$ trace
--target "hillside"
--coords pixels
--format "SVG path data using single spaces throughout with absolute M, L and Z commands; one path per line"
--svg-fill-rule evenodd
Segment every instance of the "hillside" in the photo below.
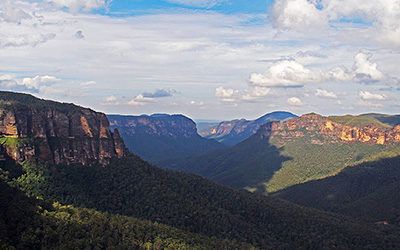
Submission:
M 313 114 L 309 114 L 284 122 L 276 122 L 265 125 L 253 136 L 241 143 L 231 148 L 214 152 L 201 156 L 173 162 L 166 162 L 161 166 L 198 174 L 223 184 L 237 188 L 246 188 L 251 191 L 264 192 L 274 192 L 298 184 L 335 175 L 349 165 L 375 158 L 400 155 L 400 138 L 399 127 L 376 127 L 369 125 L 365 127 L 354 127 L 334 122 L 328 118 Z
M 216 141 L 203 138 L 197 133 L 196 124 L 190 119 L 182 115 L 169 115 L 159 114 L 149 116 L 145 115 L 139 116 L 130 116 L 108 115 L 112 129 L 118 129 L 128 148 L 132 152 L 138 155 L 144 159 L 151 162 L 158 162 L 171 159 L 200 155 L 218 149 L 224 148 L 224 146 Z
M 257 132 L 258 129 L 263 125 L 269 122 L 276 121 L 281 121 L 297 117 L 293 113 L 278 111 L 276 112 L 269 113 L 255 120 L 240 119 L 229 121 L 224 121 L 214 126 L 206 128 L 200 131 L 200 134 L 204 137 L 209 139 L 213 139 L 222 143 L 228 146 L 233 146 L 245 140 Z
M 0 248 L 5 249 L 13 247 L 20 249 L 82 249 L 91 246 L 102 248 L 116 247 L 125 249 L 132 248 L 145 248 L 192 249 L 227 249 L 238 247 L 249 250 L 251 246 L 233 241 L 221 241 L 190 233 L 157 223 L 145 220 L 141 220 L 130 217 L 101 212 L 91 209 L 79 208 L 69 205 L 62 205 L 58 203 L 51 204 L 37 199 L 28 197 L 18 189 L 9 186 L 4 180 L 0 180 Z
M 63 240 L 73 240 L 69 244 L 86 245 L 88 236 L 97 240 L 109 240 L 98 244 L 115 245 L 124 243 L 120 237 L 126 236 L 133 240 L 150 227 L 152 231 L 148 236 L 149 242 L 160 241 L 165 243 L 172 242 L 190 245 L 217 246 L 222 242 L 228 242 L 237 248 L 246 249 L 250 245 L 264 249 L 301 247 L 308 248 L 324 248 L 339 246 L 344 248 L 367 247 L 375 248 L 379 246 L 391 248 L 400 243 L 397 229 L 390 227 L 383 228 L 377 225 L 358 223 L 350 219 L 300 207 L 283 201 L 242 191 L 236 191 L 214 184 L 199 177 L 166 171 L 150 166 L 136 157 L 116 160 L 107 167 L 88 166 L 83 168 L 79 166 L 61 166 L 47 167 L 25 164 L 21 175 L 17 175 L 11 182 L 25 192 L 48 201 L 73 205 L 73 207 L 55 205 L 38 214 L 45 214 L 47 219 L 64 218 L 57 227 L 51 226 L 53 236 L 59 230 L 66 231 Z M 108 228 L 119 230 L 121 226 L 130 228 L 137 227 L 138 236 L 127 230 L 115 235 L 110 230 L 108 238 L 99 238 L 99 233 Z M 75 221 L 79 222 L 77 226 L 67 227 L 63 223 L 74 225 Z M 93 229 L 88 233 L 80 227 Z M 48 244 L 48 242 L 39 240 L 37 244 Z M 77 233 L 82 240 L 76 243 Z M 148 219 L 156 224 L 147 223 Z M 43 231 L 46 236 L 49 232 Z M 169 225 L 165 228 L 162 224 Z M 291 225 L 289 231 L 287 225 Z
M 400 225 L 400 198 L 399 194 L 400 190 L 400 157 L 395 157 L 369 162 L 354 166 L 348 167 L 343 171 L 335 176 L 294 186 L 283 190 L 273 195 L 305 206 L 312 207 L 349 216 L 360 218 L 367 221 L 374 222 L 382 222 Z

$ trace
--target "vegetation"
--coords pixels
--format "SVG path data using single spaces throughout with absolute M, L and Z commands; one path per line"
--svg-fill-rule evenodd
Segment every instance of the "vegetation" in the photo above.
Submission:
M 4 91 L 0 91 L 0 107 L 5 108 L 11 108 L 16 109 L 30 107 L 40 109 L 48 109 L 50 107 L 61 112 L 72 112 L 84 109 L 71 103 L 63 103 L 47 100 L 37 98 L 32 95 L 28 94 L 17 93 Z
M 336 176 L 299 185 L 288 188 L 279 192 L 274 195 L 302 205 L 339 213 L 372 222 L 386 222 L 392 224 L 400 225 L 400 198 L 399 194 L 400 190 L 400 157 L 394 157 L 392 158 L 385 158 L 353 166 L 347 168 Z
M 355 116 L 351 115 L 339 116 L 330 116 L 329 118 L 334 121 L 341 124 L 346 125 L 361 127 L 364 127 L 370 125 L 383 128 L 389 128 L 400 123 L 400 116 L 395 116 L 380 114 L 362 114 L 364 115 Z
M 358 164 L 362 162 L 400 155 L 400 147 L 394 144 L 384 145 L 377 145 L 361 143 L 334 143 L 324 140 L 317 135 L 311 135 L 304 131 L 306 136 L 287 140 L 282 146 L 278 137 L 270 139 L 256 135 L 234 147 L 210 153 L 199 157 L 189 158 L 178 161 L 165 162 L 160 166 L 198 174 L 222 184 L 237 188 L 245 188 L 250 191 L 271 193 L 291 186 L 336 175 L 345 168 L 350 165 Z M 318 139 L 322 143 L 312 143 L 312 139 Z
M 62 205 L 58 203 L 50 204 L 43 201 L 27 197 L 25 194 L 1 181 L 0 186 L 0 248 L 33 249 L 83 249 L 89 246 L 100 249 L 110 248 L 127 249 L 137 248 L 148 249 L 229 249 L 239 246 L 245 249 L 251 249 L 251 245 L 239 244 L 233 241 L 221 241 L 186 232 L 157 223 L 125 216 L 115 215 L 96 211 L 92 209 L 76 208 L 70 205 Z
M 339 247 L 343 248 L 378 247 L 394 248 L 399 242 L 400 238 L 396 229 L 358 223 L 342 217 L 296 206 L 280 200 L 242 191 L 236 191 L 214 184 L 199 177 L 162 170 L 151 166 L 133 156 L 125 159 L 115 160 L 109 167 L 55 166 L 38 166 L 30 164 L 24 164 L 21 175 L 12 178 L 8 170 L 3 170 L 4 176 L 8 176 L 8 183 L 35 197 L 35 202 L 69 204 L 65 206 L 58 205 L 36 205 L 32 208 L 35 214 L 39 214 L 39 222 L 33 222 L 17 228 L 17 239 L 3 238 L 6 244 L 15 246 L 22 242 L 37 242 L 38 246 L 51 247 L 59 243 L 74 247 L 99 245 L 100 247 L 123 246 L 134 243 L 140 246 L 144 244 L 173 244 L 175 248 L 196 247 L 209 249 L 232 248 L 246 249 L 252 246 L 264 249 L 301 247 L 308 248 L 326 248 Z M 13 232 L 7 227 L 10 216 L 3 213 L 2 232 Z M 20 211 L 23 205 L 8 209 L 19 216 L 27 213 Z M 6 201 L 15 195 L 3 188 L 5 193 L 1 195 Z

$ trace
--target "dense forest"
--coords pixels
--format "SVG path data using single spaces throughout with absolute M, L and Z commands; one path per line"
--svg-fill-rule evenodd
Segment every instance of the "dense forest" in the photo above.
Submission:
M 353 166 L 347 168 L 336 176 L 291 187 L 276 193 L 274 195 L 305 206 L 316 208 L 349 216 L 360 218 L 367 221 L 395 224 L 400 226 L 400 201 L 399 197 L 400 187 L 400 157 L 382 159 Z
M 26 163 L 21 166 L 5 163 L 2 169 L 2 177 L 12 188 L 2 188 L 2 199 L 8 200 L 11 196 L 16 203 L 1 203 L 10 206 L 2 216 L 1 221 L 3 234 L 14 232 L 3 238 L 3 244 L 15 246 L 19 244 L 34 244 L 50 248 L 56 244 L 70 244 L 78 247 L 83 245 L 116 246 L 130 244 L 140 246 L 156 244 L 179 245 L 190 248 L 197 245 L 201 248 L 222 245 L 231 249 L 233 244 L 236 248 L 288 248 L 292 247 L 319 248 L 343 247 L 341 248 L 378 247 L 393 248 L 400 243 L 397 228 L 356 222 L 351 219 L 297 206 L 281 200 L 241 191 L 237 191 L 214 184 L 200 177 L 158 169 L 134 156 L 127 158 L 114 160 L 109 167 L 93 166 L 42 166 Z M 31 218 L 35 222 L 23 224 L 24 216 Z M 11 225 L 17 225 L 13 232 L 7 228 Z M 135 228 L 134 233 L 123 228 Z M 10 224 L 10 218 L 18 221 Z

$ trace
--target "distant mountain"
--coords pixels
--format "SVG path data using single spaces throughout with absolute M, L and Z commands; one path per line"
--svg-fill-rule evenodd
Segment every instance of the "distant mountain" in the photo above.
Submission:
M 335 176 L 290 187 L 274 194 L 276 196 L 296 203 L 301 205 L 315 208 L 337 213 L 362 219 L 372 222 L 385 223 L 400 225 L 400 157 L 382 159 L 346 168 L 342 172 Z
M 129 116 L 113 115 L 107 115 L 112 129 L 118 129 L 129 150 L 146 160 L 154 163 L 171 159 L 200 155 L 218 149 L 224 148 L 225 146 L 213 140 L 202 138 L 197 132 L 196 125 L 193 120 L 181 115 L 154 114 L 154 115 Z
M 265 115 L 255 120 L 251 120 L 239 119 L 230 121 L 226 121 L 222 122 L 217 125 L 206 128 L 200 129 L 200 134 L 204 137 L 210 139 L 214 139 L 226 145 L 231 146 L 235 145 L 245 140 L 257 132 L 258 129 L 263 125 L 269 122 L 276 121 L 281 121 L 297 117 L 297 116 L 291 113 L 287 112 L 283 112 L 277 111 Z
M 390 127 L 391 126 L 379 127 L 372 124 L 364 127 L 357 127 L 334 122 L 332 119 L 315 114 L 309 114 L 282 122 L 274 122 L 263 125 L 255 135 L 233 147 L 209 153 L 201 156 L 189 158 L 173 162 L 167 162 L 161 166 L 198 174 L 223 184 L 237 188 L 245 188 L 249 190 L 260 192 L 274 192 L 298 184 L 335 175 L 349 165 L 377 158 L 400 155 L 400 126 Z

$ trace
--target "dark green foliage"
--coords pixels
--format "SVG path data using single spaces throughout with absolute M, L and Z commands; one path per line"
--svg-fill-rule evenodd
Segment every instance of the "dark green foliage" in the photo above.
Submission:
M 10 92 L 4 91 L 0 91 L 0 107 L 8 107 L 16 109 L 29 106 L 30 107 L 40 109 L 48 109 L 50 108 L 55 109 L 61 112 L 72 112 L 77 111 L 83 109 L 83 108 L 75 105 L 71 103 L 63 103 L 47 100 L 37 98 L 32 95 L 28 94 Z
M 396 224 L 400 225 L 400 156 L 395 158 L 383 159 L 347 168 L 336 176 L 295 186 L 289 188 L 281 191 L 274 195 L 302 205 L 339 213 L 349 216 L 360 218 L 371 222 L 386 221 L 392 224 Z
M 263 192 L 274 192 L 294 185 L 335 175 L 348 166 L 359 162 L 378 158 L 399 155 L 400 149 L 399 145 L 376 145 L 361 143 L 337 143 L 325 142 L 318 134 L 308 135 L 304 137 L 295 138 L 285 141 L 284 146 L 280 145 L 278 136 L 271 139 L 256 134 L 243 142 L 233 147 L 209 153 L 201 156 L 164 162 L 160 166 L 172 169 L 199 174 L 216 182 L 236 188 L 245 188 L 252 191 Z M 314 138 L 325 143 L 311 143 Z
M 228 239 L 233 242 L 243 242 L 263 248 L 287 248 L 291 247 L 318 248 L 331 248 L 337 246 L 344 248 L 376 247 L 383 246 L 390 248 L 395 244 L 400 244 L 397 232 L 389 230 L 385 232 L 375 225 L 366 225 L 353 222 L 345 218 L 327 214 L 314 210 L 302 208 L 289 203 L 260 195 L 252 194 L 245 191 L 236 191 L 214 184 L 199 177 L 166 171 L 150 166 L 136 157 L 132 157 L 114 161 L 108 168 L 72 166 L 43 167 L 32 166 L 25 176 L 17 181 L 18 185 L 36 195 L 41 195 L 45 198 L 76 206 L 96 209 L 100 211 L 154 221 L 174 227 L 184 231 L 222 239 Z M 30 191 L 30 180 L 41 179 L 41 174 L 46 180 L 40 183 Z
M 0 248 L 35 249 L 71 249 L 98 248 L 103 249 L 107 248 L 128 249 L 144 248 L 149 249 L 232 249 L 236 247 L 243 249 L 252 249 L 250 245 L 231 241 L 217 240 L 173 228 L 165 225 L 144 220 L 140 220 L 130 217 L 110 214 L 96 211 L 92 209 L 76 208 L 72 206 L 63 206 L 57 203 L 53 205 L 27 196 L 17 189 L 11 187 L 3 181 L 0 181 Z

